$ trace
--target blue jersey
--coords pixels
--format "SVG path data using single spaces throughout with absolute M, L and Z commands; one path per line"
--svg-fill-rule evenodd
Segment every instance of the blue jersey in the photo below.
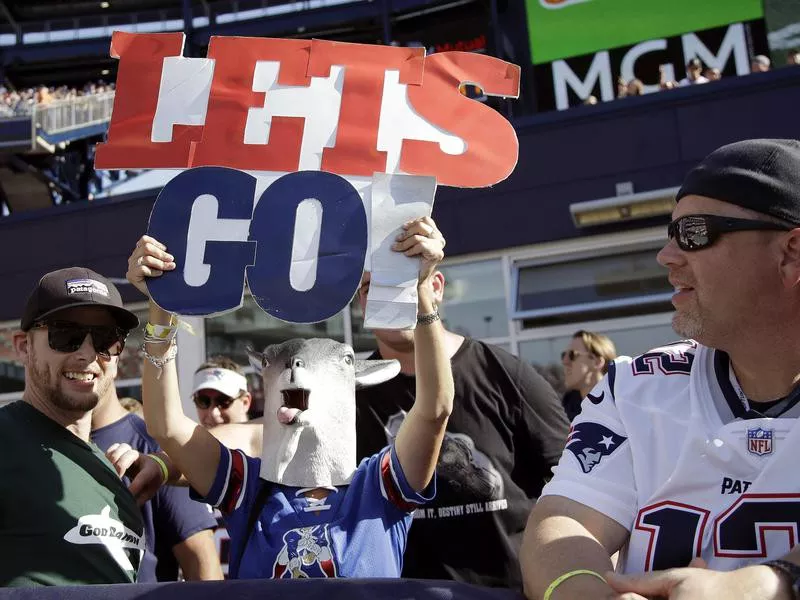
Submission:
M 261 484 L 270 487 L 253 532 L 249 536 L 237 574 L 230 575 L 240 578 L 376 577 L 400 577 L 402 558 L 414 510 L 435 496 L 435 480 L 420 494 L 408 485 L 392 446 L 361 462 L 349 485 L 333 488 L 324 500 L 305 497 L 306 489 L 260 481 L 260 460 L 221 445 L 221 456 L 215 479 L 206 500 L 220 509 L 225 516 L 231 540 L 231 555 L 239 554 L 247 528 L 249 513 Z

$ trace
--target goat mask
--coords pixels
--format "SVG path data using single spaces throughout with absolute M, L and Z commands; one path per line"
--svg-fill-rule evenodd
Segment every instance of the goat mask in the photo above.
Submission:
M 356 469 L 356 389 L 388 381 L 399 373 L 400 366 L 397 360 L 357 360 L 351 346 L 329 339 L 295 339 L 266 347 L 262 354 L 248 349 L 251 364 L 262 373 L 264 389 L 263 443 L 260 476 L 267 481 L 304 488 L 345 485 L 349 483 Z

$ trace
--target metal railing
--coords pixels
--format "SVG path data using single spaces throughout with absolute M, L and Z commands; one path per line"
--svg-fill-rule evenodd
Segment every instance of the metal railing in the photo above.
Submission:
M 105 92 L 103 93 L 77 97 L 63 100 L 57 100 L 44 104 L 35 105 L 32 114 L 35 125 L 43 131 L 50 134 L 57 133 L 76 128 L 107 122 L 111 117 L 115 92 Z

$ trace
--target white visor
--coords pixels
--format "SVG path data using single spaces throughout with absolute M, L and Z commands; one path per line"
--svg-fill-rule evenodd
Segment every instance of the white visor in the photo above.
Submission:
M 226 369 L 213 367 L 204 369 L 194 374 L 192 395 L 200 390 L 205 389 L 214 389 L 230 397 L 235 398 L 242 392 L 247 392 L 247 381 L 245 377 L 233 371 Z

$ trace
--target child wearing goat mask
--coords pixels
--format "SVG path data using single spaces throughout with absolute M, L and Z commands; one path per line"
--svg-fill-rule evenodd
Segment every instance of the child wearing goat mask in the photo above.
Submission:
M 392 249 L 421 259 L 418 287 L 418 326 L 415 334 L 416 400 L 391 446 L 356 465 L 355 387 L 378 384 L 398 374 L 398 361 L 356 360 L 350 346 L 327 339 L 292 340 L 269 347 L 262 352 L 249 351 L 251 363 L 263 374 L 265 395 L 263 459 L 250 458 L 238 450 L 228 449 L 182 412 L 172 343 L 147 342 L 142 382 L 145 417 L 149 430 L 188 480 L 197 494 L 223 510 L 231 539 L 231 577 L 246 578 L 365 577 L 400 577 L 402 557 L 413 511 L 435 495 L 434 471 L 454 396 L 451 368 L 429 278 L 443 257 L 444 240 L 430 217 L 407 222 Z M 147 295 L 146 279 L 176 268 L 173 258 L 159 241 L 143 236 L 129 260 L 128 281 Z M 151 301 L 149 323 L 170 328 L 171 316 Z

